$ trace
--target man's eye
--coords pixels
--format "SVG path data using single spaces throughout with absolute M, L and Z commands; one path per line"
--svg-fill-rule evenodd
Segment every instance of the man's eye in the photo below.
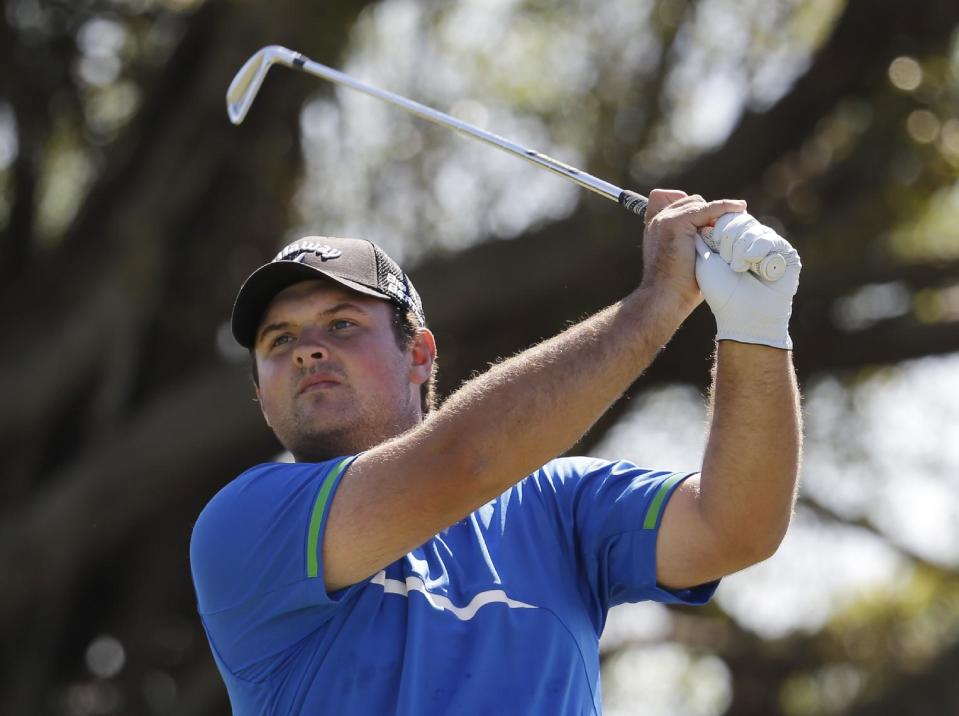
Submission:
M 288 339 L 292 340 L 292 336 L 289 334 L 281 334 L 276 337 L 271 343 L 271 348 L 277 347 L 286 343 Z
M 342 330 L 356 325 L 353 321 L 346 319 L 335 319 L 330 323 L 332 330 Z

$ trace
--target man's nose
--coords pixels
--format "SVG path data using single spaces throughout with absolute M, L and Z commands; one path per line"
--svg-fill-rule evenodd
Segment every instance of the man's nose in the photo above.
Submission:
M 325 336 L 322 331 L 313 329 L 308 329 L 303 331 L 298 338 L 294 353 L 296 362 L 300 365 L 306 365 L 312 361 L 319 360 L 326 360 L 329 356 L 329 350 L 325 340 Z

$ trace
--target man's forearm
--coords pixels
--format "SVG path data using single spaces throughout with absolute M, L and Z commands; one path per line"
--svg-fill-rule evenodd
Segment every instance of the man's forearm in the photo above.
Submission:
M 711 424 L 701 478 L 701 511 L 714 533 L 747 559 L 745 565 L 769 556 L 776 549 L 789 523 L 797 485 L 801 446 L 801 422 L 798 391 L 789 351 L 758 345 L 720 340 L 717 351 L 712 396 Z
M 650 290 L 639 289 L 627 298 L 554 337 L 503 362 L 467 384 L 447 400 L 442 409 L 423 426 L 437 445 L 448 445 L 461 471 L 503 489 L 573 445 L 653 360 L 691 309 Z

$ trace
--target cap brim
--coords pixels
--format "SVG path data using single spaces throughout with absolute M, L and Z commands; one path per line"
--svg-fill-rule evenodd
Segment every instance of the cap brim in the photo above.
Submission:
M 373 288 L 296 261 L 275 261 L 261 267 L 251 274 L 241 287 L 234 304 L 231 321 L 231 330 L 236 341 L 245 348 L 251 349 L 255 342 L 257 329 L 268 305 L 279 292 L 293 284 L 308 280 L 325 279 L 362 294 L 385 300 L 392 300 L 390 296 Z

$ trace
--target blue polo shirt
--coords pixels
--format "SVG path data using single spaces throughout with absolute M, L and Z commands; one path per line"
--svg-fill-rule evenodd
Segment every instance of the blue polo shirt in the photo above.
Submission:
M 191 563 L 201 619 L 236 716 L 308 714 L 367 715 L 600 714 L 601 706 L 598 642 L 610 606 L 645 600 L 702 604 L 714 593 L 715 583 L 689 590 L 667 591 L 656 585 L 655 544 L 664 507 L 674 489 L 688 474 L 641 469 L 630 463 L 568 457 L 551 461 L 496 498 L 371 577 L 330 594 L 323 587 L 322 539 L 332 498 L 353 457 L 323 463 L 263 464 L 248 470 L 222 489 L 200 513 L 191 539 Z

